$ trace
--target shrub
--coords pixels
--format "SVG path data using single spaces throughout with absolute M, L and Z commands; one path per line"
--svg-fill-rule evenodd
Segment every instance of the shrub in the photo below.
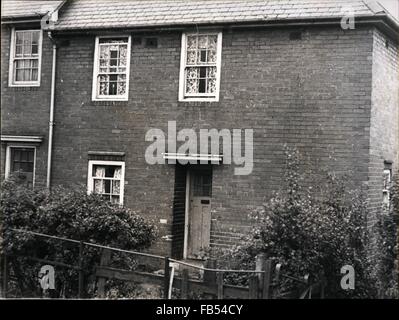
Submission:
M 37 258 L 58 261 L 71 265 L 78 265 L 79 245 L 62 241 L 35 236 L 30 234 L 14 232 L 10 229 L 22 229 L 72 239 L 131 250 L 138 250 L 148 247 L 155 238 L 156 232 L 155 228 L 151 223 L 127 208 L 114 205 L 94 194 L 88 195 L 84 188 L 69 189 L 61 188 L 55 188 L 50 194 L 45 190 L 31 190 L 6 180 L 2 186 L 1 201 L 0 205 L 1 213 L 3 244 L 2 251 L 9 256 L 12 273 L 17 280 L 15 289 L 19 295 L 34 296 L 38 294 L 38 274 L 41 265 L 25 258 L 22 256 L 33 256 Z M 56 266 L 56 296 L 73 297 L 77 295 L 78 281 L 78 274 L 76 270 Z M 83 266 L 86 282 L 86 289 L 90 294 L 94 294 L 94 266 L 99 263 L 102 249 L 85 246 L 83 257 Z M 125 254 L 118 254 L 113 256 L 113 263 L 129 269 L 134 267 L 134 258 Z
M 383 298 L 394 298 L 399 299 L 398 266 L 398 225 L 399 203 L 399 177 L 396 177 L 391 188 L 390 207 L 389 212 L 383 212 L 377 215 L 377 222 L 374 229 L 377 236 L 377 251 L 376 249 L 377 272 L 376 276 L 378 284 L 379 296 Z
M 370 261 L 367 256 L 368 236 L 366 221 L 367 213 L 365 202 L 362 192 L 355 190 L 347 185 L 345 177 L 339 178 L 334 175 L 328 175 L 325 184 L 320 186 L 321 191 L 317 192 L 311 186 L 305 187 L 299 171 L 299 156 L 298 152 L 287 151 L 287 169 L 285 175 L 285 188 L 277 193 L 266 203 L 254 211 L 251 215 L 254 225 L 252 230 L 241 245 L 232 249 L 225 257 L 225 261 L 235 261 L 234 264 L 245 266 L 250 269 L 254 268 L 255 256 L 260 253 L 265 253 L 276 263 L 282 263 L 282 272 L 297 278 L 303 278 L 307 273 L 316 282 L 325 276 L 326 286 L 326 297 L 334 298 L 353 297 L 365 297 L 370 298 L 376 296 L 375 283 L 372 278 Z M 352 265 L 356 273 L 356 290 L 343 291 L 340 286 L 342 275 L 340 271 L 343 265 Z M 275 293 L 292 292 L 291 297 L 298 297 L 303 287 L 295 281 L 286 280 L 281 282 Z M 244 276 L 230 275 L 230 281 L 236 283 L 244 283 L 248 280 Z

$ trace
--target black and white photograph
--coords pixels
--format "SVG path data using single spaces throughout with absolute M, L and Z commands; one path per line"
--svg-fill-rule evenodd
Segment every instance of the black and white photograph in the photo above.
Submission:
M 399 0 L 1 0 L 1 106 L 0 301 L 27 300 L 54 302 L 68 300 L 152 302 L 143 314 L 152 319 L 168 316 L 178 319 L 195 317 L 239 319 L 248 309 L 245 304 L 256 300 L 298 300 L 399 299 Z

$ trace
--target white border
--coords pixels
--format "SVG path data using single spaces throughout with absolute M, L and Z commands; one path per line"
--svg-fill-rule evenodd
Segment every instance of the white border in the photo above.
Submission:
M 120 184 L 121 188 L 120 193 L 120 205 L 123 205 L 124 199 L 125 177 L 125 162 L 123 161 L 109 161 L 89 160 L 88 167 L 88 175 L 87 179 L 88 179 L 87 185 L 88 187 L 88 194 L 91 194 L 93 191 L 93 184 L 92 173 L 93 165 L 104 165 L 121 166 L 121 177 Z
M 6 148 L 5 170 L 5 179 L 8 179 L 10 175 L 11 167 L 11 148 L 29 148 L 34 149 L 34 161 L 33 174 L 32 185 L 34 188 L 35 184 L 36 164 L 36 152 L 37 154 L 36 146 L 21 144 L 8 144 Z
M 131 35 L 108 35 L 106 36 L 96 36 L 95 41 L 94 59 L 93 68 L 92 93 L 92 101 L 128 101 L 130 73 L 131 47 Z M 99 39 L 103 38 L 128 38 L 127 46 L 127 50 L 126 77 L 126 91 L 125 95 L 121 96 L 107 96 L 99 98 L 97 95 L 97 83 L 99 55 Z
M 179 78 L 179 96 L 178 98 L 179 102 L 218 102 L 219 100 L 220 89 L 221 71 L 222 44 L 222 31 L 213 31 L 205 32 L 205 31 L 200 33 L 188 32 L 182 34 L 181 47 L 180 71 Z M 213 34 L 217 34 L 217 57 L 216 64 L 217 70 L 216 77 L 216 91 L 214 96 L 209 97 L 205 97 L 185 96 L 184 90 L 185 86 L 185 79 L 186 57 L 186 47 L 187 35 L 211 35 Z
M 43 31 L 39 29 L 24 29 L 16 30 L 14 26 L 11 30 L 10 52 L 9 63 L 9 73 L 8 75 L 9 79 L 8 83 L 9 87 L 39 87 L 41 82 L 41 73 L 42 57 L 42 53 Z M 18 31 L 26 32 L 33 31 L 39 31 L 38 58 L 38 81 L 29 81 L 31 82 L 26 81 L 14 82 L 13 72 L 15 48 L 15 32 Z

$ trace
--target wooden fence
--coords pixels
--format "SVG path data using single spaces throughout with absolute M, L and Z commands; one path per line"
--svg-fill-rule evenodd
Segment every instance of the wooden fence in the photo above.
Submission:
M 257 255 L 255 263 L 255 270 L 240 270 L 216 269 L 216 260 L 208 260 L 205 268 L 182 261 L 147 253 L 126 250 L 80 241 L 23 230 L 12 229 L 16 232 L 28 233 L 35 236 L 72 243 L 79 246 L 78 265 L 72 265 L 66 264 L 60 261 L 56 261 L 27 256 L 23 257 L 34 261 L 77 270 L 79 275 L 78 280 L 78 292 L 79 298 L 85 298 L 84 272 L 82 263 L 85 247 L 89 246 L 103 249 L 100 264 L 96 267 L 95 276 L 97 280 L 97 293 L 99 297 L 105 297 L 106 293 L 105 287 L 107 279 L 112 279 L 159 286 L 163 288 L 163 298 L 168 299 L 172 297 L 172 288 L 180 290 L 180 299 L 187 299 L 193 294 L 212 296 L 218 299 L 232 298 L 245 299 L 268 299 L 273 298 L 273 290 L 282 278 L 288 278 L 294 281 L 300 282 L 306 287 L 298 298 L 312 298 L 312 292 L 318 287 L 320 294 L 320 298 L 324 298 L 324 282 L 310 283 L 308 276 L 298 278 L 282 273 L 280 264 L 273 266 L 272 261 L 263 254 Z M 163 262 L 163 274 L 159 274 L 119 269 L 109 266 L 111 259 L 112 252 L 120 252 L 157 260 Z M 7 297 L 9 275 L 8 256 L 2 256 L 1 261 L 2 266 L 0 292 L 2 297 Z M 241 274 L 248 274 L 249 286 L 235 286 L 224 283 L 225 275 L 230 273 Z M 189 268 L 195 269 L 203 274 L 202 280 L 190 279 Z M 175 276 L 175 266 L 179 266 L 179 274 Z
M 98 283 L 98 293 L 100 297 L 104 297 L 105 293 L 104 287 L 105 279 L 114 279 L 139 283 L 144 283 L 163 287 L 163 298 L 171 299 L 171 288 L 180 289 L 180 299 L 186 299 L 190 297 L 190 294 L 203 294 L 213 296 L 219 299 L 229 298 L 248 299 L 257 299 L 261 298 L 266 299 L 270 298 L 271 286 L 271 265 L 270 260 L 266 260 L 264 254 L 257 257 L 257 270 L 237 270 L 217 269 L 206 267 L 200 267 L 181 261 L 168 258 L 164 258 L 164 271 L 162 275 L 151 273 L 125 270 L 113 268 L 104 265 L 96 267 L 96 277 L 99 278 Z M 249 274 L 249 287 L 228 285 L 224 281 L 224 275 L 228 273 L 245 273 Z M 188 268 L 193 268 L 203 272 L 203 280 L 190 279 Z M 174 276 L 174 268 L 172 264 L 179 264 L 182 268 L 179 276 Z M 215 260 L 208 260 L 208 266 L 215 265 Z

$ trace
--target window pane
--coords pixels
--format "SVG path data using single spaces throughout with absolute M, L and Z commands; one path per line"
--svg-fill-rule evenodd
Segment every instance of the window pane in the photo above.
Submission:
M 23 48 L 23 55 L 26 56 L 30 56 L 31 54 L 31 33 L 24 33 Z
M 30 79 L 31 70 L 29 69 L 24 69 L 24 74 L 23 78 L 24 76 L 24 81 L 29 81 Z
M 38 53 L 38 45 L 34 44 L 32 46 L 32 55 L 37 55 Z
M 118 76 L 116 75 L 110 75 L 109 78 L 109 89 L 108 94 L 111 95 L 116 95 L 117 93 L 117 82 Z
M 16 171 L 29 172 L 33 172 L 34 168 L 34 149 L 32 148 L 12 148 L 11 151 L 11 160 L 12 166 L 11 171 L 16 172 Z
M 111 192 L 115 195 L 119 195 L 120 193 L 120 181 L 115 180 L 114 182 L 113 180 L 113 189 L 112 191 L 114 192 Z
M 197 48 L 197 37 L 195 36 L 187 36 L 187 49 L 190 50 L 196 50 Z
M 100 76 L 99 79 L 100 80 L 99 93 L 101 95 L 108 95 L 109 86 L 108 85 L 108 76 L 104 75 L 105 76 Z
M 187 68 L 186 75 L 186 93 L 190 94 L 194 93 L 198 93 L 198 68 Z
M 111 199 L 111 203 L 118 204 L 120 203 L 120 197 L 119 195 L 117 196 L 112 196 Z
M 187 52 L 187 63 L 188 65 L 193 64 L 197 63 L 196 62 L 196 51 L 191 50 Z
M 104 180 L 105 188 L 105 193 L 110 194 L 111 192 L 111 180 Z
M 15 81 L 24 81 L 24 70 L 16 70 L 15 77 Z
M 15 52 L 15 56 L 18 57 L 22 56 L 22 46 L 20 45 L 16 45 Z
M 16 32 L 15 35 L 16 41 L 16 45 L 22 45 L 23 43 L 23 32 Z
M 31 81 L 37 81 L 38 79 L 38 69 L 32 69 L 32 74 Z
M 208 36 L 204 35 L 205 36 L 199 36 L 198 39 L 198 48 L 201 49 L 206 49 L 207 47 L 208 40 L 207 42 Z
M 211 50 L 209 51 L 208 52 L 207 61 L 210 63 L 216 63 L 217 59 L 216 50 Z
M 128 40 L 127 38 L 104 39 L 100 39 L 99 58 L 99 67 L 98 71 L 103 74 L 98 77 L 99 84 L 98 87 L 100 96 L 117 95 L 126 95 L 126 85 L 127 81 L 126 77 L 127 69 L 127 54 L 128 48 L 126 44 Z
M 198 62 L 201 63 L 206 63 L 207 61 L 207 50 L 200 50 L 198 53 Z
M 32 45 L 38 45 L 39 43 L 40 31 L 36 31 L 32 32 Z
M 122 66 L 127 66 L 127 45 L 121 45 L 120 47 L 120 51 L 119 54 L 120 52 L 119 60 L 120 58 L 119 65 Z
M 210 50 L 215 50 L 216 52 L 217 46 L 217 35 L 211 35 L 209 36 L 208 37 L 208 47 L 206 47 Z

